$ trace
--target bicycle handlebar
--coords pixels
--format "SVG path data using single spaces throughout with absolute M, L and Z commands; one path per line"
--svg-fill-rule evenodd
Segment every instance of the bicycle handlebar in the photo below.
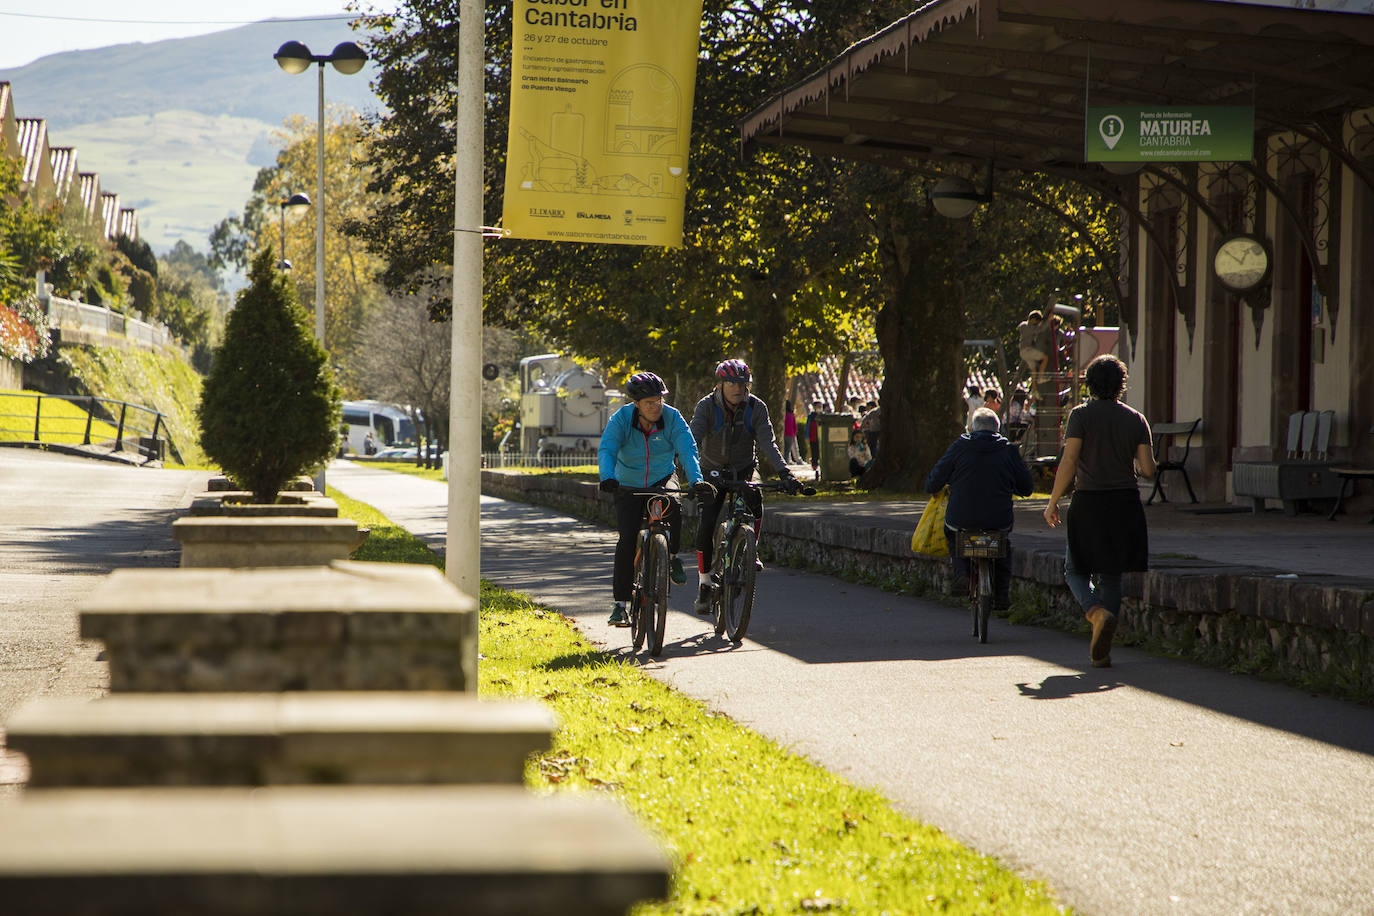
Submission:
M 715 489 L 723 491 L 753 489 L 783 491 L 787 490 L 787 485 L 780 482 L 765 482 L 757 483 L 750 481 L 728 480 L 715 481 L 707 480 Z M 814 487 L 803 485 L 799 493 L 805 496 L 815 496 L 817 491 Z

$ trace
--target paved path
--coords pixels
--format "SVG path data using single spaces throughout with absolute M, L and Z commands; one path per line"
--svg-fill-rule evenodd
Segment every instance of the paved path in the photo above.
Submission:
M 771 568 L 762 576 L 750 639 L 733 648 L 690 611 L 690 589 L 674 592 L 664 657 L 646 666 L 651 674 L 856 783 L 878 788 L 900 808 L 1050 884 L 1063 901 L 1088 914 L 1346 914 L 1374 912 L 1374 710 L 1118 647 L 1111 670 L 1086 668 L 1086 639 L 994 620 L 991 643 L 981 647 L 968 636 L 966 611 L 792 570 Z M 482 575 L 522 591 L 572 617 L 593 643 L 622 652 L 628 631 L 606 628 L 612 532 L 537 508 L 483 497 Z M 369 503 L 441 549 L 446 485 L 339 462 L 330 471 L 331 486 Z
M 44 692 L 96 696 L 106 690 L 107 667 L 97 661 L 98 644 L 79 641 L 77 610 L 82 599 L 102 576 L 116 568 L 131 566 L 176 566 L 180 548 L 171 535 L 171 522 L 205 486 L 208 473 L 141 468 L 22 449 L 0 448 L 0 723 L 27 697 Z M 23 781 L 27 771 L 0 749 L 0 791 Z

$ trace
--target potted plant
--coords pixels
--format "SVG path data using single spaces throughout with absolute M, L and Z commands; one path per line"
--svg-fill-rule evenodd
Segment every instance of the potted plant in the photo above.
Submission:
M 276 505 L 280 493 L 301 474 L 324 465 L 336 451 L 341 413 L 339 393 L 324 349 L 311 333 L 309 316 L 297 301 L 292 283 L 275 269 L 270 248 L 255 256 L 249 271 L 249 286 L 238 295 L 197 409 L 203 449 L 256 504 Z M 349 520 L 285 508 L 287 515 L 247 511 L 226 515 L 185 517 L 174 523 L 174 534 L 182 545 L 181 566 L 252 566 L 313 565 L 347 557 L 368 533 Z

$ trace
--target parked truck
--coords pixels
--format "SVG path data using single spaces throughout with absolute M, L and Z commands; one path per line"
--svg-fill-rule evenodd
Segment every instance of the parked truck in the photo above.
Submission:
M 600 436 L 614 407 L 603 380 L 597 372 L 555 353 L 525 357 L 519 362 L 521 391 L 519 447 L 523 454 L 545 457 L 564 455 L 594 455 L 599 445 Z

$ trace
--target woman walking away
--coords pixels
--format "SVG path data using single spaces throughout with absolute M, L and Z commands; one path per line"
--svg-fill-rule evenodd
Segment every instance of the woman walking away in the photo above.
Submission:
M 785 403 L 784 428 L 784 445 L 783 454 L 785 461 L 789 464 L 803 464 L 798 445 L 798 432 L 797 421 L 792 402 L 789 398 Z
M 1137 486 L 1137 476 L 1152 479 L 1155 473 L 1149 424 L 1142 414 L 1119 401 L 1127 379 L 1124 363 L 1113 355 L 1103 355 L 1091 361 L 1084 376 L 1092 398 L 1069 413 L 1063 451 L 1044 517 L 1050 528 L 1060 523 L 1058 504 L 1073 483 L 1075 493 L 1067 511 L 1066 581 L 1092 627 L 1089 663 L 1094 667 L 1109 667 L 1111 642 L 1121 609 L 1121 573 L 1146 570 L 1148 557 L 1146 521 Z

